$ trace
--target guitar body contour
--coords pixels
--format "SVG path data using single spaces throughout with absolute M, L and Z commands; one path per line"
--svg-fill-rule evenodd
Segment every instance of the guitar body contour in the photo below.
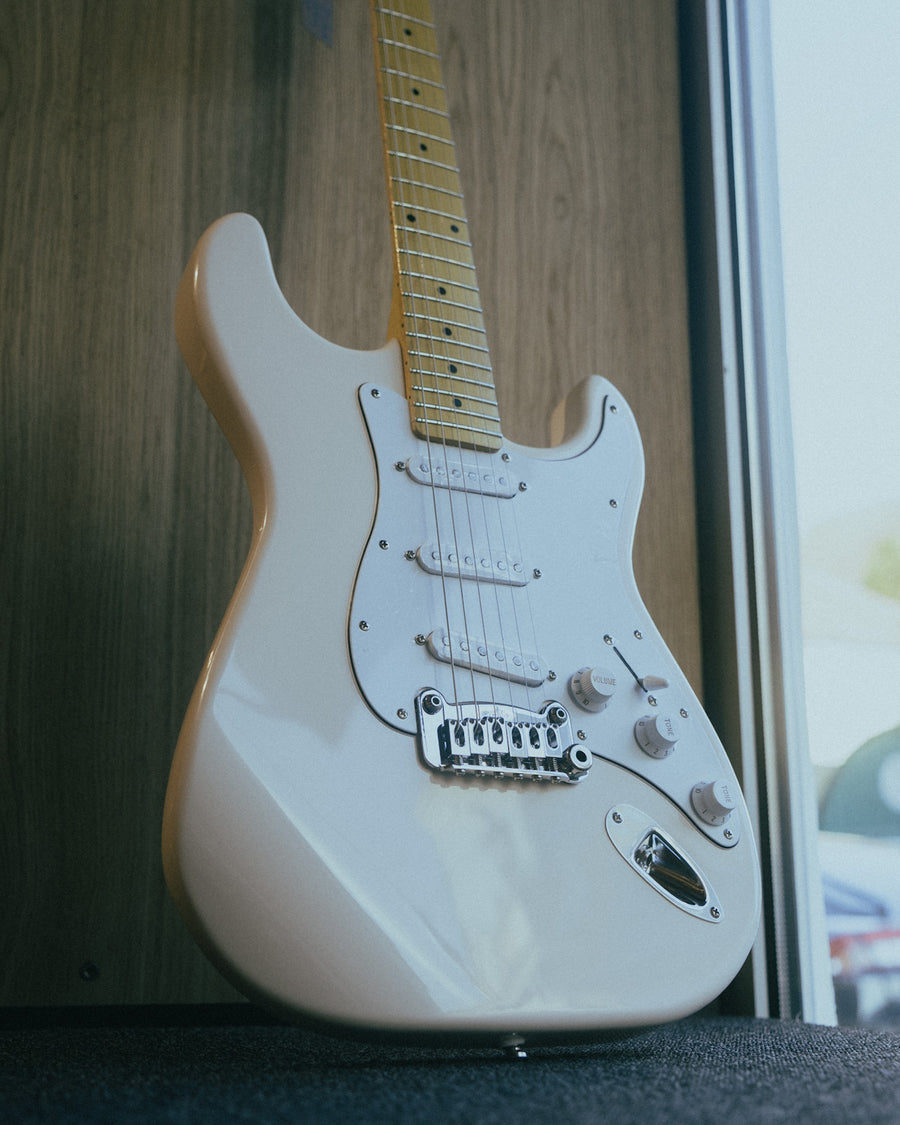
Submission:
M 428 556 L 439 512 L 455 520 L 465 494 L 415 479 L 422 443 L 410 430 L 399 347 L 357 353 L 323 341 L 293 314 L 276 284 L 262 230 L 250 216 L 232 215 L 214 224 L 199 243 L 179 289 L 175 322 L 185 359 L 242 465 L 252 493 L 255 531 L 248 560 L 193 697 L 177 747 L 164 816 L 164 864 L 168 884 L 195 937 L 226 975 L 250 997 L 296 1017 L 385 1032 L 459 1034 L 496 1043 L 641 1026 L 685 1015 L 715 998 L 739 969 L 757 932 L 759 870 L 747 813 L 722 747 L 639 599 L 631 571 L 631 547 L 643 480 L 642 449 L 626 402 L 605 379 L 589 379 L 566 402 L 566 442 L 548 451 L 505 444 L 489 457 L 492 473 L 510 472 L 515 494 L 496 501 L 505 548 L 491 565 L 515 567 L 523 585 L 489 582 L 492 600 L 529 598 L 529 639 L 498 654 L 504 661 L 540 664 L 540 671 L 504 681 L 502 700 L 495 676 L 469 670 L 464 691 L 458 668 L 441 654 L 442 628 Z M 440 722 L 453 692 L 474 705 L 489 695 L 502 752 L 480 758 L 451 743 L 460 727 Z M 602 710 L 579 705 L 572 693 L 583 664 L 606 670 L 612 694 Z M 640 744 L 641 722 L 670 714 L 670 745 Z M 731 789 L 732 801 L 717 825 L 702 800 L 714 782 Z M 526 748 L 517 759 L 508 754 L 515 729 L 525 734 Z M 462 609 L 482 581 L 460 581 Z M 472 739 L 478 719 L 464 707 Z

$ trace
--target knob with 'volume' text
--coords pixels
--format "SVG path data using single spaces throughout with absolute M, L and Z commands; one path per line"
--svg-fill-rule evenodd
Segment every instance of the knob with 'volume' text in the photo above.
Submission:
M 582 668 L 572 675 L 569 684 L 570 693 L 577 704 L 587 711 L 598 712 L 605 708 L 615 691 L 617 684 L 615 673 L 599 666 Z

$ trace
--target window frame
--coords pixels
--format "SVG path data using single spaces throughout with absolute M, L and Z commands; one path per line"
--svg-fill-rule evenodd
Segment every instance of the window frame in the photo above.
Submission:
M 768 0 L 679 0 L 686 241 L 697 492 L 705 708 L 733 756 L 756 830 L 763 873 L 763 923 L 748 965 L 730 995 L 730 1007 L 744 1013 L 832 1024 L 836 1022 L 821 877 L 816 847 L 817 813 L 807 734 L 800 615 L 799 553 L 785 331 L 769 11 Z

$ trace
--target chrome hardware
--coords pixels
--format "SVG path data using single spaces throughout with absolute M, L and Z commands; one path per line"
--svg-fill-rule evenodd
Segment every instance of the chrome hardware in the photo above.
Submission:
M 652 887 L 674 905 L 699 919 L 716 923 L 722 919 L 721 903 L 702 871 L 685 850 L 679 845 L 659 826 L 638 809 L 628 805 L 619 805 L 609 811 L 606 818 L 606 829 L 611 841 L 625 861 Z
M 415 699 L 419 748 L 425 764 L 436 771 L 505 781 L 526 780 L 573 784 L 582 780 L 592 766 L 592 754 L 574 742 L 567 711 L 551 700 L 539 712 L 487 702 L 448 703 L 436 689 L 425 689 Z M 555 712 L 557 721 L 550 720 L 550 711 Z

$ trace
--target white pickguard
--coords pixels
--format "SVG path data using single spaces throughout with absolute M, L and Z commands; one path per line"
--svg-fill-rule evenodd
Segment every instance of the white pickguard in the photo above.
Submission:
M 377 511 L 355 587 L 349 619 L 349 649 L 360 690 L 378 716 L 401 731 L 416 733 L 413 699 L 423 688 L 435 688 L 453 701 L 479 701 L 488 709 L 507 706 L 538 710 L 550 699 L 566 706 L 590 753 L 631 769 L 667 794 L 700 829 L 724 846 L 734 846 L 740 834 L 737 824 L 708 825 L 695 812 L 690 795 L 696 784 L 730 776 L 723 751 L 700 706 L 642 604 L 631 573 L 631 549 L 643 481 L 643 460 L 637 427 L 625 401 L 606 380 L 595 379 L 592 390 L 596 431 L 580 454 L 551 458 L 510 444 L 496 455 L 430 447 L 410 434 L 405 398 L 385 388 L 365 385 L 358 396 L 371 439 L 379 485 Z M 616 692 L 600 714 L 577 707 L 567 686 L 573 673 L 585 666 L 602 666 L 616 682 Z M 644 752 L 633 737 L 638 720 L 662 712 L 677 717 L 680 737 L 675 750 L 661 760 Z M 450 474 L 472 477 L 467 489 L 425 486 L 406 466 L 426 466 L 437 458 Z M 458 666 L 436 659 L 422 639 L 449 635 L 465 639 Z M 491 560 L 518 562 L 525 585 L 495 581 Z M 513 496 L 484 495 L 479 480 L 494 480 L 504 474 L 514 482 Z M 432 554 L 440 542 L 445 573 L 435 575 L 418 560 L 424 543 Z M 468 662 L 477 649 L 486 650 L 491 672 L 472 671 Z M 651 675 L 669 685 L 651 692 L 638 685 L 630 667 L 640 679 Z M 482 580 L 469 577 L 467 560 L 481 565 Z
M 422 685 L 452 690 L 448 667 L 414 639 L 434 620 L 436 576 L 405 556 L 436 534 L 426 517 L 430 490 L 393 466 L 419 451 L 402 411 L 402 374 L 397 346 L 363 354 L 327 344 L 295 317 L 277 287 L 261 229 L 249 216 L 229 216 L 207 231 L 187 269 L 177 303 L 178 337 L 191 371 L 238 455 L 253 494 L 255 533 L 251 554 L 194 695 L 177 747 L 163 818 L 167 883 L 194 935 L 222 970 L 249 995 L 293 1016 L 396 1032 L 454 1032 L 494 1042 L 643 1025 L 683 1015 L 714 999 L 740 967 L 756 934 L 759 906 L 758 868 L 745 806 L 739 798 L 729 821 L 733 847 L 693 813 L 688 788 L 700 778 L 734 778 L 716 738 L 640 602 L 631 574 L 630 549 L 642 481 L 640 446 L 627 406 L 608 383 L 598 379 L 569 401 L 580 420 L 568 442 L 552 451 L 508 447 L 511 467 L 528 488 L 505 502 L 518 530 L 506 553 L 542 573 L 527 584 L 531 643 L 557 677 L 534 688 L 503 686 L 524 701 L 564 701 L 594 761 L 577 785 L 459 777 L 430 767 L 418 753 L 411 701 Z M 689 712 L 680 743 L 668 758 L 651 758 L 635 744 L 633 724 L 651 694 L 615 664 L 619 685 L 605 712 L 587 713 L 567 695 L 567 679 L 582 664 L 618 661 L 603 638 L 607 632 L 637 673 L 667 678 L 658 706 Z M 670 868 L 711 891 L 700 905 L 674 901 L 666 886 L 647 877 L 653 851 L 681 856 Z M 496 679 L 476 672 L 473 691 L 480 697 Z M 521 594 L 523 587 L 497 585 L 501 598 Z

